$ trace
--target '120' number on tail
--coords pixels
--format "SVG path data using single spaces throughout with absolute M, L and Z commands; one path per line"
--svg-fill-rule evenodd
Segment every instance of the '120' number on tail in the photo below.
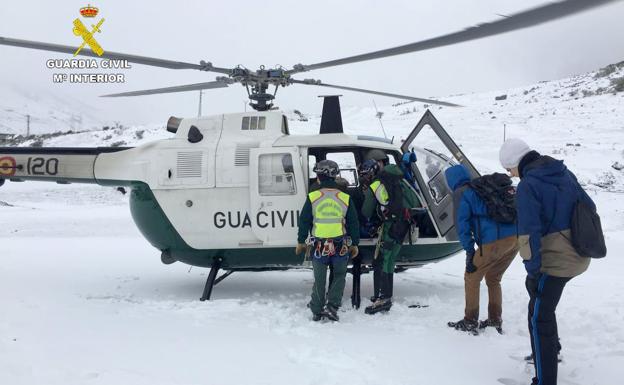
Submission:
M 57 175 L 58 171 L 58 166 L 59 162 L 57 158 L 52 158 L 46 159 L 39 157 L 34 158 L 28 158 L 27 167 L 27 173 L 30 175 Z

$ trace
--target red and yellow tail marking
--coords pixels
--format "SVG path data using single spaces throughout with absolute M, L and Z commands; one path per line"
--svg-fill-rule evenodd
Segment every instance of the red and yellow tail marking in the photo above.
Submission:
M 0 157 L 0 178 L 5 177 L 10 177 L 14 175 L 16 171 L 16 162 L 14 158 L 6 156 L 7 157 Z

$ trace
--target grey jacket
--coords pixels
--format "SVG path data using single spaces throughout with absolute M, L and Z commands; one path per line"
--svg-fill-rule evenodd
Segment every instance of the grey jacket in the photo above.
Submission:
M 540 250 L 542 258 L 540 272 L 557 277 L 574 277 L 581 274 L 588 269 L 590 262 L 590 258 L 580 256 L 576 251 L 570 242 L 571 236 L 571 230 L 567 229 L 559 232 L 554 232 L 546 235 L 541 238 L 541 246 Z M 531 260 L 531 249 L 529 245 L 529 235 L 522 235 L 519 237 L 520 255 L 526 261 Z

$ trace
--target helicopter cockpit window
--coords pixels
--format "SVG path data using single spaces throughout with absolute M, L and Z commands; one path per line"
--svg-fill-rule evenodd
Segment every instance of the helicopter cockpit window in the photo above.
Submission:
M 347 181 L 349 185 L 349 187 L 357 187 L 358 185 L 357 172 L 354 168 L 350 169 L 341 169 L 340 172 L 339 176 Z
M 429 189 L 430 194 L 436 204 L 440 203 L 450 193 L 444 174 L 444 170 L 450 165 L 446 161 L 426 150 L 415 149 L 418 161 L 416 163 L 421 175 Z
M 265 154 L 259 156 L 259 169 L 258 171 L 259 195 L 296 195 L 296 187 L 293 169 L 293 162 L 291 154 Z
M 443 172 L 439 171 L 428 183 L 429 188 L 432 196 L 435 200 L 436 204 L 441 202 L 450 192 L 445 179 Z
M 349 187 L 358 187 L 358 181 L 356 165 L 355 157 L 353 152 L 337 152 L 333 153 L 326 153 L 326 159 L 335 161 L 338 164 L 340 172 L 339 171 L 339 176 L 344 179 L 349 183 Z
M 242 124 L 241 129 L 244 130 L 265 130 L 266 122 L 266 117 L 260 116 L 252 116 L 248 117 L 243 117 L 242 120 Z

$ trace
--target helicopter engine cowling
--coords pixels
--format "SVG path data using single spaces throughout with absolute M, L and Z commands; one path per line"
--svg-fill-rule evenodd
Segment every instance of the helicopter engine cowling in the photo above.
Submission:
M 167 131 L 175 134 L 177 131 L 182 121 L 182 118 L 172 116 L 168 119 L 166 127 Z

